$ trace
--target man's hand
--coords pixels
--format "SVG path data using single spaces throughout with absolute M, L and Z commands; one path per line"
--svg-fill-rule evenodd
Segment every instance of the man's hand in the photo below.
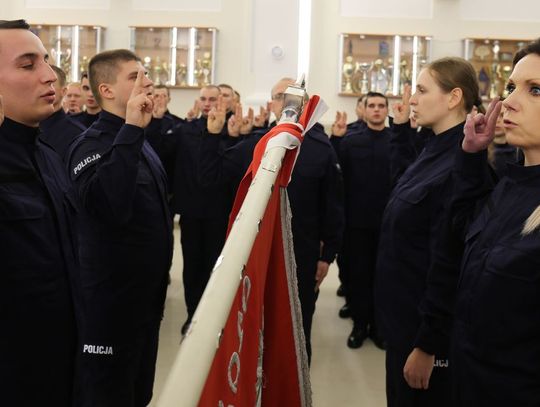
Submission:
M 193 106 L 187 113 L 186 119 L 187 121 L 191 121 L 198 118 L 200 114 L 200 110 L 199 101 L 196 99 Z
M 154 98 L 153 118 L 160 119 L 164 117 L 165 113 L 167 110 L 167 104 L 165 99 L 163 98 Z
M 218 97 L 217 106 L 211 109 L 208 114 L 207 127 L 208 132 L 212 134 L 219 134 L 222 130 L 225 123 L 226 117 L 226 109 L 221 95 Z
M 265 108 L 261 106 L 259 110 L 259 114 L 254 117 L 254 122 L 253 122 L 255 127 L 264 127 L 269 117 L 269 113 Z
M 126 113 L 126 124 L 128 124 L 143 128 L 147 126 L 152 118 L 153 106 L 153 98 L 151 94 L 149 94 L 149 86 L 144 86 L 145 74 L 144 69 L 140 69 L 137 74 L 134 86 L 127 104 Z
M 234 114 L 230 116 L 227 125 L 227 130 L 230 137 L 239 137 L 242 124 L 242 108 L 241 104 L 236 104 Z
M 338 137 L 342 137 L 345 135 L 347 128 L 347 116 L 346 112 L 341 112 L 337 111 L 336 113 L 336 117 L 331 129 L 332 136 Z
M 254 112 L 252 108 L 248 108 L 248 115 L 243 117 L 242 120 L 240 130 L 240 134 L 242 135 L 246 135 L 250 134 L 253 128 L 254 118 Z
M 408 357 L 403 370 L 405 380 L 411 388 L 418 389 L 428 389 L 430 377 L 433 370 L 435 357 L 434 355 L 430 355 L 418 348 L 415 348 Z
M 397 102 L 392 105 L 393 109 L 394 117 L 394 121 L 393 119 L 394 124 L 403 124 L 409 122 L 410 112 L 411 85 L 404 85 L 404 91 L 402 97 L 402 102 Z
M 497 119 L 500 114 L 502 104 L 498 97 L 492 100 L 485 115 L 481 114 L 468 114 L 464 129 L 465 136 L 462 143 L 462 149 L 468 153 L 475 153 L 486 149 L 492 141 L 494 137 Z
M 321 284 L 327 275 L 328 273 L 329 267 L 329 263 L 325 262 L 326 261 L 319 260 L 317 264 L 317 270 L 315 278 L 316 282 L 315 291 L 316 293 L 318 291 Z

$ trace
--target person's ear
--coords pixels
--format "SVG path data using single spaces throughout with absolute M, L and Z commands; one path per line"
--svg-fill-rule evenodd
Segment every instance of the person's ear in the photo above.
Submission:
M 115 93 L 113 87 L 106 83 L 101 83 L 98 87 L 98 91 L 102 99 L 106 99 L 110 100 L 115 98 Z
M 449 94 L 448 105 L 449 110 L 453 110 L 454 109 L 462 103 L 463 97 L 463 92 L 461 88 L 453 88 Z

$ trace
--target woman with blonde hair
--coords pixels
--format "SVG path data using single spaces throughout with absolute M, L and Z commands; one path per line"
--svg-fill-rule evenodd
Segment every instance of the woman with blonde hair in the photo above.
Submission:
M 494 136 L 496 120 L 501 108 L 501 102 L 493 101 L 487 114 L 468 117 L 461 151 L 456 162 L 456 179 L 454 195 L 454 218 L 474 218 L 467 230 L 455 311 L 453 343 L 454 406 L 540 406 L 540 39 L 516 54 L 513 69 L 507 88 L 509 94 L 504 101 L 504 125 L 508 143 L 523 150 L 525 159 L 524 166 L 509 165 L 507 174 L 492 192 L 483 189 L 485 172 L 486 151 Z M 482 208 L 477 217 L 472 214 L 475 205 Z
M 424 318 L 418 308 L 433 295 L 428 284 L 428 273 L 437 253 L 437 242 L 443 221 L 444 208 L 450 197 L 455 156 L 460 147 L 466 116 L 478 102 L 479 90 L 475 72 L 471 64 L 460 58 L 442 58 L 427 65 L 419 74 L 415 93 L 410 97 L 410 89 L 406 90 L 402 103 L 394 105 L 394 136 L 391 142 L 392 175 L 397 180 L 383 215 L 375 284 L 375 303 L 378 322 L 388 343 L 386 361 L 387 406 L 448 406 L 450 398 L 450 385 L 448 367 L 449 334 L 438 327 L 438 322 Z M 419 126 L 430 128 L 433 133 L 418 156 L 411 136 L 409 114 Z

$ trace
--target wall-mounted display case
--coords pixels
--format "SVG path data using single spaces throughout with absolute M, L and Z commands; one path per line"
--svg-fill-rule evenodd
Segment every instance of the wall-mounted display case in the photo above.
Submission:
M 198 88 L 215 82 L 215 57 L 217 29 L 209 27 L 131 27 L 131 50 L 137 54 L 142 60 L 144 65 L 155 84 L 163 84 L 173 87 L 194 87 Z
M 411 84 L 414 88 L 417 75 L 422 66 L 430 61 L 431 49 L 431 37 L 412 35 L 375 35 L 343 33 L 340 37 L 339 64 L 339 94 L 347 96 L 359 96 L 370 91 L 375 91 L 390 96 L 401 96 L 405 84 Z
M 87 70 L 89 61 L 93 56 L 102 51 L 104 34 L 104 28 L 99 26 L 73 25 L 59 25 L 33 24 L 30 29 L 40 38 L 48 52 L 50 63 L 59 66 L 66 74 L 69 82 L 76 82 L 80 80 L 81 73 Z
M 480 95 L 485 100 L 491 99 L 497 96 L 504 96 L 506 84 L 511 73 L 512 69 L 512 63 L 515 53 L 525 47 L 530 42 L 526 40 L 514 40 L 482 39 L 471 38 L 464 40 L 464 58 L 471 62 L 476 71 L 480 87 Z

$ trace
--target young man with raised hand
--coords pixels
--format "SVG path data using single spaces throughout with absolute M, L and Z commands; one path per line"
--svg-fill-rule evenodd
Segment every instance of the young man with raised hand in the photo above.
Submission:
M 167 202 L 166 176 L 158 157 L 145 139 L 145 129 L 152 118 L 153 104 L 153 84 L 146 76 L 139 58 L 129 50 L 112 50 L 95 55 L 89 63 L 89 74 L 92 90 L 102 110 L 98 119 L 81 137 L 71 150 L 69 161 L 70 176 L 75 185 L 81 207 L 78 223 L 79 227 L 82 298 L 83 305 L 82 338 L 78 351 L 80 357 L 77 407 L 134 407 L 145 406 L 151 401 L 158 342 L 158 336 L 172 256 L 172 221 Z

